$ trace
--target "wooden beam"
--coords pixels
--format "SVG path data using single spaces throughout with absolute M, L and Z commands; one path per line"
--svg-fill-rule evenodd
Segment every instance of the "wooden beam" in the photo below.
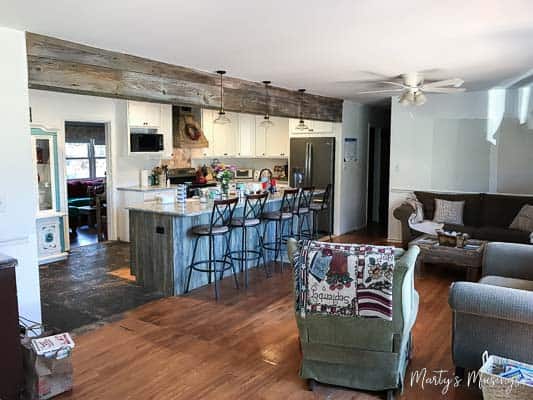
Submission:
M 29 87 L 33 88 L 99 96 L 212 108 L 216 108 L 220 105 L 219 79 L 216 74 L 173 65 L 126 54 L 105 50 L 42 35 L 26 33 L 29 77 Z M 224 78 L 225 108 L 229 111 L 262 114 L 265 110 L 264 88 L 261 83 L 229 77 Z M 342 120 L 342 100 L 305 93 L 302 104 L 302 114 L 305 119 L 321 120 L 338 122 Z M 301 96 L 298 92 L 278 87 L 273 87 L 269 89 L 271 115 L 286 117 L 298 117 Z

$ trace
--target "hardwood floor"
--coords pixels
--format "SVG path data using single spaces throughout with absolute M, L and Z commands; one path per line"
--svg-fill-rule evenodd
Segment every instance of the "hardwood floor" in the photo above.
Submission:
M 384 399 L 385 393 L 365 393 L 321 385 L 313 392 L 309 392 L 305 382 L 297 376 L 300 358 L 297 330 L 293 315 L 292 280 L 290 269 L 285 267 L 283 274 L 278 271 L 268 280 L 261 270 L 251 272 L 249 289 L 234 289 L 231 279 L 225 279 L 222 285 L 220 302 L 214 302 L 212 286 L 201 288 L 185 296 L 167 298 L 151 302 L 127 313 L 123 319 L 77 337 L 73 355 L 74 371 L 74 389 L 59 399 L 349 399 Z M 427 379 L 435 376 L 434 370 L 447 370 L 441 376 L 448 380 L 454 373 L 450 354 L 451 328 L 451 313 L 447 303 L 448 287 L 453 280 L 464 279 L 461 275 L 444 269 L 428 268 L 424 275 L 415 282 L 421 298 L 419 315 L 414 330 L 414 356 L 405 381 L 405 390 L 400 399 L 482 399 L 478 388 L 452 387 L 443 395 L 446 384 L 411 384 L 411 371 L 427 369 Z M 359 233 L 336 239 L 345 242 L 381 242 Z

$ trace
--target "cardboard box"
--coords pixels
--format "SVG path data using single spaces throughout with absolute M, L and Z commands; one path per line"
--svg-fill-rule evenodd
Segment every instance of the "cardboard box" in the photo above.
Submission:
M 24 398 L 28 400 L 46 400 L 72 389 L 72 379 L 73 369 L 70 355 L 59 360 L 53 357 L 48 358 L 43 356 L 38 356 L 31 345 L 31 339 L 27 338 L 22 340 L 24 374 L 25 380 L 25 394 Z

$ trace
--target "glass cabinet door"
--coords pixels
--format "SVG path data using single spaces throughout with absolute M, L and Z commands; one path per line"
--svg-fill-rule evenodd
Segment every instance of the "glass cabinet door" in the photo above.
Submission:
M 54 210 L 54 192 L 52 158 L 51 140 L 48 138 L 35 138 L 34 144 L 35 143 L 37 174 L 39 201 L 39 211 Z

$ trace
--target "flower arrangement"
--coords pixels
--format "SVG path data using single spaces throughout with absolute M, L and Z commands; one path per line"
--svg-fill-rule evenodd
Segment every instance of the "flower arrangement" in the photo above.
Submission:
M 213 165 L 212 167 L 214 174 L 215 179 L 221 184 L 222 190 L 226 195 L 228 194 L 229 186 L 230 181 L 234 178 L 236 169 L 236 167 L 232 165 L 226 165 L 222 163 L 218 163 Z

